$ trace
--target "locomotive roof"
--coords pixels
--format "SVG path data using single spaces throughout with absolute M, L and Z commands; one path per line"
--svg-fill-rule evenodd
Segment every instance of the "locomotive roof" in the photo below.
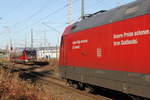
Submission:
M 142 16 L 142 15 L 150 13 L 150 0 L 139 0 L 135 1 L 131 3 L 124 5 L 121 6 L 110 10 L 109 11 L 97 13 L 91 17 L 84 19 L 79 22 L 75 23 L 74 24 L 70 31 L 72 32 L 70 33 L 75 32 L 76 32 L 87 29 L 98 26 L 108 24 L 114 22 L 120 21 L 126 19 L 138 16 Z

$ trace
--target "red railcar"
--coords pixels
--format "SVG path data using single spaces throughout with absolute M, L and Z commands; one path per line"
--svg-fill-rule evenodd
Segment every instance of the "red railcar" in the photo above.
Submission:
M 12 51 L 10 55 L 10 58 L 12 62 L 18 63 L 22 63 L 35 62 L 36 60 L 36 50 L 26 49 L 19 49 L 21 50 L 18 49 L 13 51 Z
M 149 47 L 150 41 L 150 0 L 137 0 L 137 1 L 121 6 L 105 12 L 100 12 L 92 16 L 93 17 L 86 18 L 74 24 L 69 26 L 66 28 L 62 37 L 60 51 L 60 61 L 59 59 L 61 77 L 69 81 L 69 83 L 75 84 L 79 86 L 84 86 L 84 88 L 95 86 L 98 86 L 126 93 L 127 94 L 135 95 L 150 98 L 150 55 L 150 45 Z

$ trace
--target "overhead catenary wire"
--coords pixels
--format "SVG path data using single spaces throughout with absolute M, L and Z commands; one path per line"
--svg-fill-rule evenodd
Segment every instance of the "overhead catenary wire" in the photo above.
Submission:
M 14 26 L 18 24 L 23 22 L 24 23 L 29 21 L 40 13 L 44 11 L 49 4 L 48 5 L 49 0 L 45 0 L 44 4 L 35 12 L 31 15 L 29 17 L 25 18 L 22 20 L 17 22 L 13 25 L 11 26 Z
M 81 16 L 76 18 L 76 22 L 78 20 L 80 20 L 86 16 L 94 13 L 89 13 L 85 12 L 88 10 L 89 12 L 90 10 L 86 8 L 85 10 L 86 3 L 85 5 L 85 0 L 81 2 L 82 4 L 81 3 L 82 6 L 79 10 L 78 12 L 81 11 Z M 103 2 L 106 0 L 94 0 L 97 2 L 95 3 L 94 1 L 94 6 L 93 5 L 92 3 L 90 6 L 94 7 L 96 6 L 100 7 L 104 6 Z M 100 3 L 101 6 L 99 6 Z M 103 8 L 102 10 L 104 10 Z
M 4 16 L 3 17 L 4 19 L 11 15 L 13 14 L 11 13 L 13 13 L 23 4 L 24 0 L 19 0 L 21 1 L 17 3 L 16 6 L 11 9 L 12 10 L 8 12 L 10 13 L 8 13 Z M 5 23 L 9 22 L 7 21 L 5 22 L 3 23 Z
M 23 22 L 24 24 L 29 21 L 34 17 L 43 11 L 48 5 L 49 0 L 45 0 L 45 3 L 41 6 L 42 7 L 38 9 L 38 10 L 28 17 L 23 19 L 24 20 L 19 21 L 12 25 L 8 25 L 11 26 L 16 26 L 18 24 Z M 20 0 L 23 1 L 17 4 L 20 5 L 21 5 L 21 4 L 24 0 Z M 6 32 L 1 31 L 0 33 L 3 34 Z M 5 23 L 7 23 L 6 21 Z
M 107 0 L 95 0 L 97 1 L 96 6 L 99 6 L 98 3 L 99 5 L 100 3 L 100 7 L 104 6 L 103 2 Z
M 68 7 L 68 4 L 65 4 L 65 5 L 61 7 L 50 13 L 46 16 L 42 18 L 41 18 L 37 21 L 34 23 L 27 26 L 26 26 L 20 30 L 19 30 L 15 32 L 19 32 L 27 28 L 29 28 L 29 27 L 41 22 L 41 21 L 46 19 L 49 18 L 49 17 L 54 15 L 61 11 L 67 7 Z M 79 0 L 75 0 L 73 1 L 74 3 L 78 1 Z
M 11 9 L 11 12 L 10 10 L 8 14 L 7 12 L 7 15 L 4 16 L 8 16 L 14 12 L 15 12 L 15 10 L 21 6 L 23 4 L 24 0 L 19 0 L 21 1 L 17 3 L 15 7 Z

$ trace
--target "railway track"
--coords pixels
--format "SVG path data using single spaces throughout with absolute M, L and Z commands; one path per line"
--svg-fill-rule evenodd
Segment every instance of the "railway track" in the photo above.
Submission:
M 81 95 L 85 95 L 84 96 L 92 98 L 94 100 L 112 100 L 110 99 L 105 97 L 99 96 L 94 95 L 86 92 L 82 91 L 69 87 L 67 87 L 65 82 L 54 77 L 51 77 L 47 78 L 39 78 L 47 85 L 53 84 L 58 86 L 64 89 L 65 89 L 70 92 L 75 92 Z
M 72 88 L 73 87 L 67 87 L 66 81 L 64 81 L 60 79 L 53 76 L 47 75 L 49 76 L 41 77 L 44 76 L 44 75 L 36 73 L 37 72 L 32 72 L 28 74 L 31 75 L 33 77 L 38 77 L 42 82 L 43 83 L 48 86 L 50 86 L 50 84 L 57 85 L 57 86 L 62 88 L 66 90 L 71 92 L 75 92 L 81 95 L 85 95 L 84 96 L 92 98 L 94 100 L 113 100 L 102 96 L 100 96 L 94 95 L 90 93 L 87 93 L 87 92 Z
M 14 65 L 7 65 L 3 64 L 5 65 L 0 66 L 5 69 L 10 70 L 10 72 L 17 72 L 25 75 L 23 76 L 25 77 L 29 77 L 34 80 L 34 78 L 38 79 L 41 83 L 47 86 L 50 86 L 55 85 L 55 86 L 63 89 L 69 92 L 78 94 L 79 95 L 80 95 L 90 98 L 90 100 L 113 100 L 111 99 L 103 96 L 97 95 L 93 95 L 95 94 L 88 93 L 84 91 L 83 91 L 70 87 L 67 86 L 66 82 L 56 77 L 50 75 L 46 75 L 36 72 L 33 70 L 29 71 L 31 70 L 25 70 L 28 68 L 18 68 Z M 40 66 L 35 66 L 38 68 L 40 68 Z M 24 67 L 26 67 L 25 65 Z

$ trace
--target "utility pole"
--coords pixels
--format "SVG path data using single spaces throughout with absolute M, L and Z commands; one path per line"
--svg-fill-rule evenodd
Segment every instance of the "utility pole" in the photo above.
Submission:
M 46 36 L 47 30 L 45 28 L 42 32 L 43 34 L 43 42 L 42 40 L 43 44 L 43 47 L 46 47 L 47 45 L 47 37 L 46 39 L 47 34 Z
M 9 40 L 10 52 L 13 48 L 12 39 L 12 34 L 11 27 L 9 26 L 4 26 L 4 27 L 6 31 L 6 32 L 10 34 L 9 36 Z
M 68 24 L 72 24 L 73 20 L 73 13 L 72 0 L 68 0 Z
M 33 29 L 31 29 L 31 49 L 33 49 Z
M 27 35 L 26 33 L 25 40 L 25 49 L 27 46 Z
M 84 19 L 84 0 L 81 0 L 81 19 Z

